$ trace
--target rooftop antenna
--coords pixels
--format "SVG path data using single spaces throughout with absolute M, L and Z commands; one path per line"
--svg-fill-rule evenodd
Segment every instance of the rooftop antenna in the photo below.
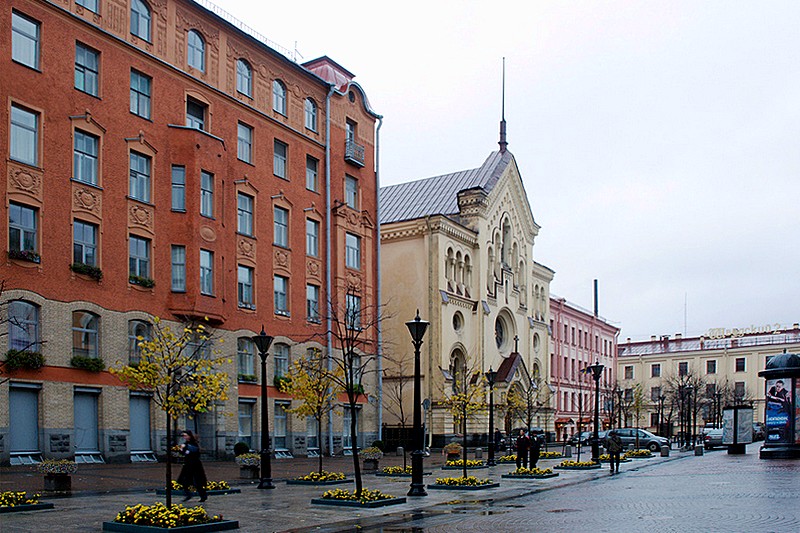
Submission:
M 504 112 L 505 100 L 505 57 L 503 57 L 502 82 L 502 104 L 501 111 L 500 134 L 500 138 L 499 143 L 501 153 L 505 153 L 507 149 L 508 144 L 506 140 L 506 124 Z

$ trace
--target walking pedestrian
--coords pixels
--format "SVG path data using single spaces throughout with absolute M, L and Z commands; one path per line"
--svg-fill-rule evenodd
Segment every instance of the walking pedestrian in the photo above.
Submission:
M 542 444 L 539 436 L 531 436 L 530 455 L 530 468 L 532 469 L 536 468 L 537 463 L 539 459 L 539 456 Z
M 517 452 L 516 463 L 518 470 L 522 464 L 522 467 L 527 468 L 528 460 L 528 453 L 530 445 L 530 441 L 523 429 L 520 429 L 518 437 L 516 441 L 516 450 Z
M 181 437 L 185 440 L 180 446 L 180 452 L 184 457 L 184 464 L 182 468 L 177 481 L 183 486 L 185 496 L 183 500 L 185 502 L 191 499 L 192 493 L 189 489 L 190 486 L 194 486 L 200 496 L 200 502 L 206 501 L 207 497 L 207 492 L 205 488 L 207 481 L 206 475 L 200 459 L 200 446 L 196 436 L 188 429 L 181 432 Z
M 499 451 L 503 448 L 501 448 L 502 444 L 502 434 L 500 430 L 499 429 L 495 429 L 494 436 L 494 445 L 495 451 Z
M 612 430 L 608 434 L 606 438 L 605 446 L 610 456 L 609 461 L 611 472 L 612 475 L 619 472 L 620 456 L 623 446 L 620 436 L 618 435 L 616 431 Z

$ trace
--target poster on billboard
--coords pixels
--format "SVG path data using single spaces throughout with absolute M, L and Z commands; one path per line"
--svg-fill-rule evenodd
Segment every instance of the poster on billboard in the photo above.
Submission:
M 766 415 L 765 419 L 766 429 L 766 442 L 779 444 L 782 443 L 788 444 L 792 442 L 791 426 L 792 416 L 791 407 L 792 403 L 791 398 L 791 378 L 768 379 L 766 385 L 767 389 L 766 400 Z M 786 385 L 787 381 L 789 384 L 788 388 Z
M 795 444 L 800 444 L 800 400 L 800 382 L 800 378 L 794 378 L 795 386 L 794 398 L 795 400 Z

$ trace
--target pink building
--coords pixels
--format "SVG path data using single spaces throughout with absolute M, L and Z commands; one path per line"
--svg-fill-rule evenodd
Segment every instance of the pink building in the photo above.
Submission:
M 595 314 L 556 296 L 550 296 L 550 327 L 551 331 L 550 362 L 550 383 L 553 394 L 552 406 L 555 411 L 555 425 L 557 438 L 561 439 L 578 431 L 588 431 L 592 429 L 594 409 L 595 383 L 587 367 L 597 362 L 605 366 L 600 382 L 600 411 L 601 429 L 609 425 L 613 402 L 612 391 L 616 378 L 617 340 L 620 330 Z

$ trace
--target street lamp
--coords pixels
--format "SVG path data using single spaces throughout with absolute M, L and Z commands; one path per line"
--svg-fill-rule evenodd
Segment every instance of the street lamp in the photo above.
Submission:
M 664 404 L 666 397 L 662 394 L 658 396 L 659 404 L 659 426 L 658 431 L 661 436 L 666 436 L 663 434 L 667 432 L 664 429 Z
M 599 464 L 599 386 L 599 382 L 604 369 L 604 365 L 600 364 L 598 360 L 594 365 L 589 366 L 595 383 L 595 395 L 594 418 L 594 432 L 592 441 L 592 462 Z
M 497 373 L 490 368 L 485 374 L 489 387 L 489 428 L 488 451 L 488 457 L 487 466 L 495 466 L 494 431 L 493 410 L 494 406 L 493 399 L 493 389 Z
M 261 332 L 252 338 L 258 350 L 261 361 L 261 440 L 260 463 L 260 481 L 257 489 L 274 489 L 275 487 L 272 482 L 270 455 L 270 442 L 268 424 L 268 407 L 266 377 L 266 362 L 269 349 L 274 339 L 272 336 L 266 335 L 263 325 L 262 326 Z
M 686 388 L 688 395 L 688 408 L 687 431 L 689 435 L 689 441 L 687 444 L 690 448 L 694 446 L 694 437 L 695 439 L 694 430 L 694 426 L 695 420 L 693 420 L 693 412 L 696 406 L 693 405 L 693 395 L 694 387 L 690 385 L 687 385 Z M 696 403 L 696 396 L 694 401 Z
M 622 429 L 622 398 L 623 392 L 620 388 L 616 388 L 615 392 L 617 397 L 617 410 L 618 408 L 617 414 L 618 422 L 617 427 Z
M 423 338 L 430 322 L 421 320 L 418 309 L 415 318 L 405 323 L 411 335 L 414 348 L 414 389 L 413 412 L 413 441 L 414 449 L 411 454 L 412 460 L 412 481 L 408 496 L 427 496 L 424 486 L 423 477 L 423 465 L 424 447 L 421 414 L 421 380 L 420 357 L 420 348 L 423 342 Z

